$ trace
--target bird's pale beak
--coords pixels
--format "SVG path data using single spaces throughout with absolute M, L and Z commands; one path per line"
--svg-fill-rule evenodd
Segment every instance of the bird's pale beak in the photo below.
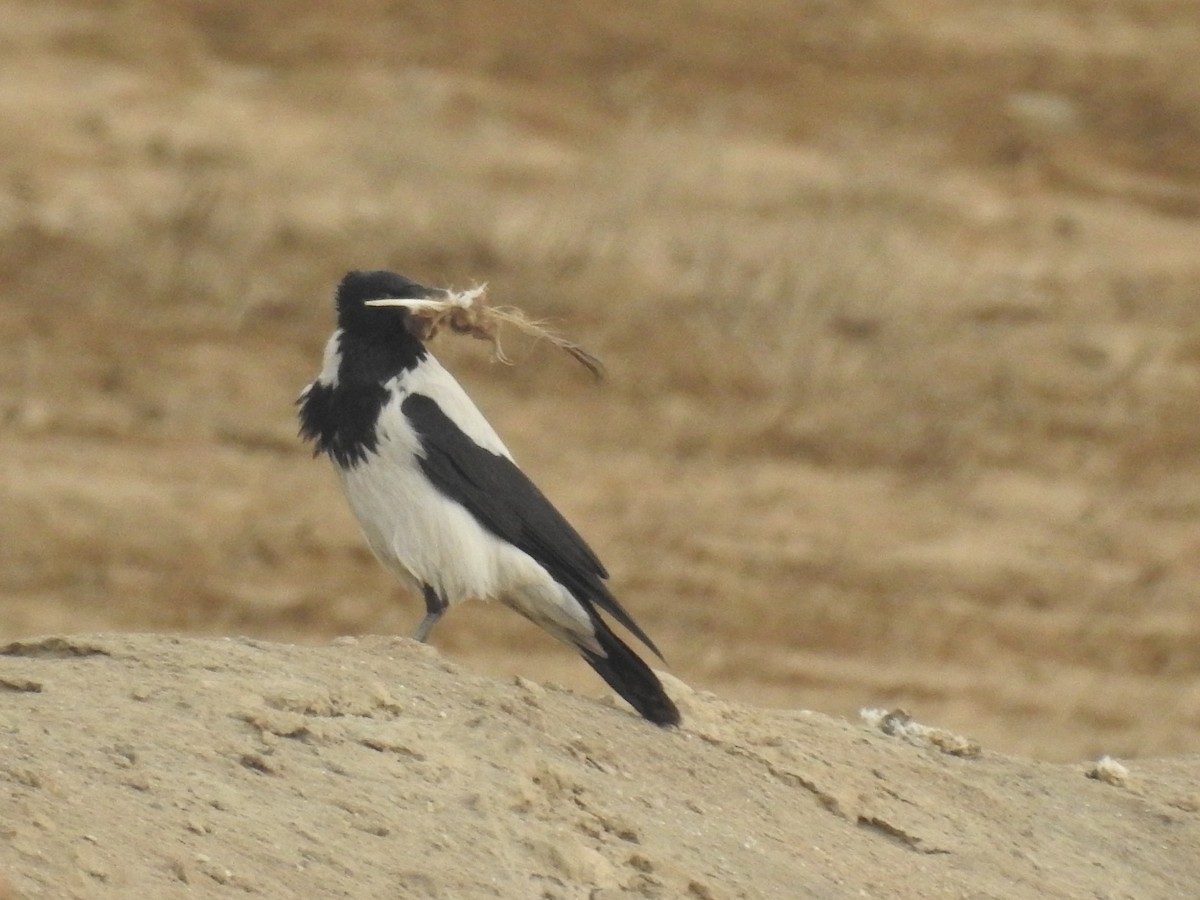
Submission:
M 416 311 L 434 309 L 439 309 L 445 305 L 444 301 L 429 299 L 420 299 L 383 298 L 364 301 L 364 305 L 375 307 L 404 307 Z
M 444 311 L 446 301 L 426 298 L 382 298 L 364 301 L 364 305 L 374 307 L 404 308 L 412 314 L 405 317 L 405 326 L 409 333 L 423 343 L 431 339 L 437 330 L 438 314 Z

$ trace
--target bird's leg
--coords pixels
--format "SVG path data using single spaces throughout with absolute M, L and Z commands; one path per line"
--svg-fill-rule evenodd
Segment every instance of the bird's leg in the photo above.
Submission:
M 419 624 L 418 627 L 413 635 L 413 639 L 423 643 L 427 642 L 428 636 L 434 625 L 443 613 L 444 609 L 429 611 Z
M 414 640 L 425 643 L 430 632 L 435 624 L 445 611 L 448 605 L 447 601 L 430 585 L 426 584 L 423 588 L 423 592 L 427 610 L 426 616 L 422 620 L 413 636 Z

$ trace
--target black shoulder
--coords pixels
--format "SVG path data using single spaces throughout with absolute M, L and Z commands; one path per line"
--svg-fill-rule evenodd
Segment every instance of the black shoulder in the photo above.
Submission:
M 400 408 L 419 436 L 423 453 L 420 463 L 424 472 L 442 493 L 467 508 L 477 520 L 496 535 L 528 552 L 543 565 L 554 564 L 552 575 L 567 587 L 594 588 L 593 582 L 608 576 L 603 566 L 581 537 L 519 468 L 509 458 L 480 447 L 463 432 L 430 397 L 415 392 L 404 399 Z
M 405 398 L 400 408 L 419 436 L 422 452 L 420 463 L 422 470 L 439 491 L 468 510 L 483 527 L 527 553 L 582 602 L 594 604 L 607 611 L 657 653 L 657 649 L 603 584 L 609 574 L 590 547 L 534 484 L 509 458 L 476 445 L 444 412 L 434 400 L 417 392 Z

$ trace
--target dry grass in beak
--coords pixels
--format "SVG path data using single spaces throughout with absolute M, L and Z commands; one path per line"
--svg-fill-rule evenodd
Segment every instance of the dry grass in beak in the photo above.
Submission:
M 576 343 L 554 333 L 542 322 L 531 319 L 520 309 L 511 306 L 493 307 L 486 302 L 486 285 L 459 292 L 449 292 L 445 298 L 413 300 L 403 301 L 411 314 L 424 324 L 420 337 L 423 341 L 433 338 L 441 327 L 448 327 L 452 332 L 488 341 L 492 346 L 493 359 L 511 365 L 512 361 L 504 352 L 500 342 L 499 332 L 502 325 L 510 325 L 535 339 L 548 341 L 571 356 L 599 380 L 604 377 L 604 367 L 600 360 Z M 389 305 L 396 301 L 367 301 L 368 305 Z

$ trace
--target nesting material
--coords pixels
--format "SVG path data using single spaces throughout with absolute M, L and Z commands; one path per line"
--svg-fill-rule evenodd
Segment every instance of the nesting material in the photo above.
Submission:
M 529 318 L 521 309 L 509 306 L 490 306 L 486 297 L 486 284 L 461 292 L 448 292 L 446 297 L 407 301 L 406 305 L 425 327 L 419 337 L 423 340 L 432 339 L 443 326 L 457 334 L 467 335 L 490 342 L 494 359 L 505 364 L 512 364 L 511 359 L 505 354 L 500 341 L 501 326 L 509 325 L 538 340 L 545 340 L 567 353 L 598 379 L 603 378 L 604 368 L 600 360 L 578 344 L 551 331 L 543 322 Z

